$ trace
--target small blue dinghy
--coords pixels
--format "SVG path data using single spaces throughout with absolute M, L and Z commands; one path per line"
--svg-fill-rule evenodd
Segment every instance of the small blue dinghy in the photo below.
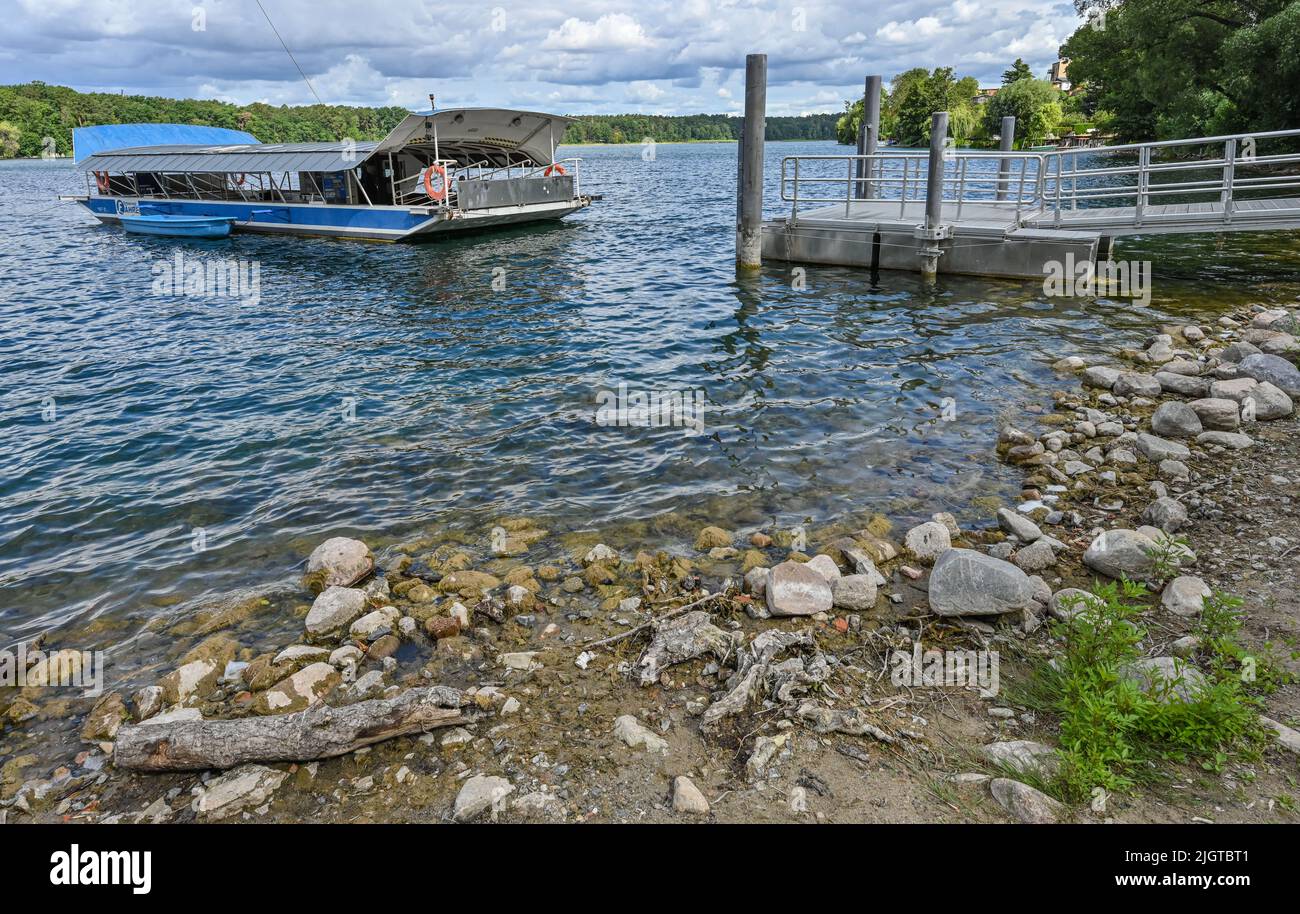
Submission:
M 128 215 L 124 214 L 118 217 L 121 224 L 126 231 L 134 233 L 173 237 L 204 238 L 221 238 L 229 235 L 235 219 L 229 217 L 156 214 Z

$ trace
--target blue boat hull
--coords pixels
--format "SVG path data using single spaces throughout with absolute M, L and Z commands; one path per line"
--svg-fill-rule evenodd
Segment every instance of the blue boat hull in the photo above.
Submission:
M 119 221 L 125 230 L 132 233 L 171 237 L 200 238 L 223 238 L 229 236 L 234 219 L 226 217 L 170 215 L 124 215 L 119 216 Z
M 133 214 L 119 213 L 119 205 L 135 205 L 150 212 L 172 216 L 218 217 L 233 220 L 232 231 L 298 235 L 386 242 L 430 240 L 448 233 L 504 227 L 521 223 L 560 218 L 589 204 L 590 198 L 558 202 L 552 206 L 523 209 L 513 206 L 471 214 L 469 218 L 453 217 L 420 207 L 403 207 L 280 203 L 88 196 L 75 198 L 97 218 L 110 224 L 132 218 Z

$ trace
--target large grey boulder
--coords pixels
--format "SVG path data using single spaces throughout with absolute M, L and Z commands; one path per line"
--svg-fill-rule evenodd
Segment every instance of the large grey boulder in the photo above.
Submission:
M 1234 400 L 1222 398 L 1203 398 L 1190 402 L 1189 407 L 1195 411 L 1205 430 L 1232 431 L 1239 427 L 1241 421 L 1238 404 Z
M 1265 381 L 1260 383 L 1248 393 L 1242 403 L 1242 412 L 1244 421 L 1265 421 L 1283 418 L 1292 414 L 1294 407 L 1291 397 L 1271 382 Z
M 490 812 L 491 818 L 495 820 L 499 812 L 504 809 L 505 798 L 514 791 L 514 786 L 506 779 L 501 777 L 480 775 L 469 778 L 463 785 L 454 803 L 453 817 L 456 822 L 466 822 L 471 821 L 486 812 Z
M 1153 375 L 1165 393 L 1174 393 L 1188 397 L 1203 397 L 1207 394 L 1210 382 L 1204 378 L 1161 371 Z
M 1209 395 L 1213 398 L 1228 399 L 1238 403 L 1241 403 L 1258 382 L 1251 377 L 1242 377 L 1233 379 L 1216 381 L 1211 384 Z
M 1256 353 L 1242 357 L 1238 367 L 1242 374 L 1261 382 L 1268 381 L 1292 397 L 1300 397 L 1300 370 L 1289 360 L 1280 356 L 1260 353 Z
M 305 624 L 307 633 L 314 636 L 326 636 L 337 632 L 349 625 L 364 613 L 366 605 L 366 595 L 364 590 L 339 586 L 332 586 L 325 589 L 314 601 L 306 618 Z
M 1177 459 L 1181 460 L 1190 457 L 1190 451 L 1185 445 L 1146 433 L 1139 433 L 1136 439 L 1137 450 L 1150 461 L 1157 462 L 1167 459 Z
M 1082 375 L 1082 382 L 1085 386 L 1110 390 L 1116 382 L 1121 372 L 1116 368 L 1104 366 L 1094 366 L 1086 369 Z
M 1106 576 L 1117 579 L 1125 577 L 1136 580 L 1146 577 L 1152 571 L 1154 563 L 1152 555 L 1157 549 L 1157 544 L 1147 536 L 1134 530 L 1116 529 L 1103 532 L 1090 544 L 1083 557 L 1083 563 L 1088 567 Z
M 952 548 L 938 557 L 929 580 L 929 601 L 932 612 L 941 616 L 966 616 L 997 615 L 1022 611 L 1034 607 L 1034 586 L 1027 574 L 1011 563 L 968 549 Z
M 797 562 L 785 561 L 769 571 L 765 594 L 769 612 L 775 616 L 806 616 L 831 610 L 833 606 L 833 592 L 831 586 L 822 574 Z
M 1158 397 L 1162 391 L 1161 383 L 1151 376 L 1135 372 L 1121 372 L 1112 387 L 1112 392 L 1117 396 L 1125 396 Z
M 1202 424 L 1197 414 L 1190 406 L 1180 401 L 1168 401 L 1158 406 L 1151 418 L 1152 431 L 1158 435 L 1175 438 L 1193 437 L 1203 431 Z

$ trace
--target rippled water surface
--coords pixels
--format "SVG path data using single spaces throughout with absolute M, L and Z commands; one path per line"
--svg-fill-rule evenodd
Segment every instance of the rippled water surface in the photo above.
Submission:
M 1018 477 L 990 461 L 997 415 L 1042 402 L 1054 358 L 1133 345 L 1163 317 L 1208 318 L 1229 305 L 1296 299 L 1295 236 L 1133 242 L 1119 253 L 1153 260 L 1156 284 L 1152 303 L 1045 300 L 1039 284 L 947 278 L 925 291 L 916 276 L 809 267 L 803 289 L 781 263 L 738 285 L 733 270 L 734 146 L 661 144 L 648 162 L 637 147 L 583 148 L 584 188 L 605 200 L 560 224 L 411 247 L 242 235 L 215 243 L 129 236 L 53 199 L 82 185 L 69 163 L 0 162 L 0 631 L 7 640 L 107 615 L 148 618 L 248 586 L 291 579 L 309 548 L 326 534 L 355 533 L 378 546 L 438 525 L 477 528 L 504 514 L 530 514 L 558 530 L 599 528 L 673 511 L 741 526 L 827 519 L 850 511 L 883 510 L 901 518 L 947 507 L 970 517 L 976 494 L 1013 495 Z M 593 422 L 599 393 L 624 383 L 634 390 L 700 390 L 707 404 L 701 436 L 673 428 L 606 428 Z M 187 258 L 240 258 L 259 265 L 259 301 L 155 293 L 152 270 L 180 253 Z M 830 144 L 769 144 L 772 213 L 781 155 L 843 152 Z

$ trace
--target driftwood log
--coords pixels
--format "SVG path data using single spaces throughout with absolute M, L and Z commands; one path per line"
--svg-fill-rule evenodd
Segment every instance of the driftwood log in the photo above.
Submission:
M 438 686 L 410 690 L 392 698 L 371 700 L 336 708 L 321 704 L 297 713 L 232 720 L 191 720 L 124 726 L 118 731 L 113 760 L 118 768 L 154 772 L 228 768 L 248 762 L 301 761 L 333 757 L 391 738 L 462 723 L 465 719 L 459 709 L 469 701 L 460 690 Z

